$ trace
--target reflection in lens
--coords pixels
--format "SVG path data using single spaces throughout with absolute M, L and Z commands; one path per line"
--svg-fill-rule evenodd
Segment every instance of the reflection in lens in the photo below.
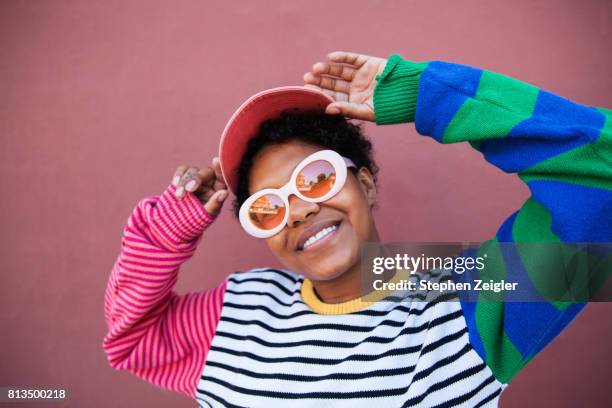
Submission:
M 296 183 L 298 189 L 303 196 L 310 198 L 320 198 L 327 194 L 332 188 L 336 179 L 335 171 L 333 165 L 327 161 L 323 160 L 319 160 L 311 163 L 304 167 L 297 176 Z
M 266 194 L 254 201 L 249 208 L 249 217 L 252 223 L 258 228 L 266 230 L 273 229 L 281 223 L 285 215 L 285 206 L 282 198 L 274 194 Z

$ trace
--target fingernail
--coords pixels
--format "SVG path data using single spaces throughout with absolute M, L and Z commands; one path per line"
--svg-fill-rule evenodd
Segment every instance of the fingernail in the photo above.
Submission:
M 185 189 L 188 191 L 192 191 L 194 190 L 196 185 L 196 181 L 195 180 L 191 180 L 186 184 Z
M 225 192 L 220 193 L 217 200 L 221 203 L 222 202 L 226 199 L 228 194 L 227 191 L 223 191 Z
M 176 175 L 176 177 L 175 175 L 172 181 L 172 184 L 176 187 L 178 184 L 180 180 L 180 176 Z
M 332 107 L 327 110 L 328 115 L 329 114 L 339 114 L 340 112 L 340 110 L 338 108 Z
M 177 197 L 181 197 L 182 196 L 184 192 L 184 187 L 182 186 L 180 186 L 176 189 L 175 194 Z

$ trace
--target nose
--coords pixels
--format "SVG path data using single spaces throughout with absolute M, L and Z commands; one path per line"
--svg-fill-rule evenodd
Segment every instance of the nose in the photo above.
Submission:
M 287 222 L 288 226 L 293 228 L 307 220 L 311 216 L 315 215 L 319 210 L 319 204 L 305 201 L 294 195 L 292 195 L 288 198 L 289 204 L 289 216 Z

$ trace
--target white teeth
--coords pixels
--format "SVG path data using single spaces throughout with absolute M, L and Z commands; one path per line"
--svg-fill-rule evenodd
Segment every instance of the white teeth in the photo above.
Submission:
M 303 246 L 303 249 L 305 249 L 313 244 L 330 233 L 336 230 L 338 226 L 335 225 L 328 227 L 318 232 L 307 240 L 305 242 Z

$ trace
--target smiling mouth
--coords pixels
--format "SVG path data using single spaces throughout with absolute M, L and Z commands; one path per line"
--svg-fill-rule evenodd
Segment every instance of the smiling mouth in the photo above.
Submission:
M 304 251 L 313 250 L 317 248 L 323 244 L 328 240 L 334 236 L 337 232 L 341 223 L 341 220 L 327 227 L 322 229 L 315 234 L 311 236 L 299 247 L 298 246 L 298 251 Z

